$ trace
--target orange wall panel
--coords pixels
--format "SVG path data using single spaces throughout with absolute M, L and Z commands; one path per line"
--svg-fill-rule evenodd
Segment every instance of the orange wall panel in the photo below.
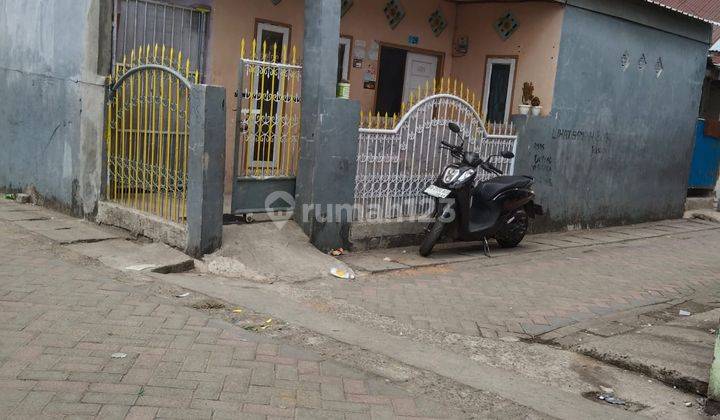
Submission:
M 551 109 L 554 89 L 557 64 L 564 12 L 564 5 L 547 2 L 525 2 L 527 3 L 505 4 L 495 3 L 458 5 L 456 25 L 456 36 L 469 36 L 469 49 L 467 55 L 453 58 L 452 75 L 467 84 L 479 95 L 483 94 L 485 81 L 486 61 L 489 56 L 518 56 L 511 114 L 518 113 L 517 106 L 522 102 L 522 87 L 524 82 L 532 82 L 535 87 L 535 95 L 542 100 L 543 114 L 547 114 Z M 512 12 L 519 24 L 518 28 L 509 39 L 503 40 L 494 28 L 495 21 L 508 12 Z

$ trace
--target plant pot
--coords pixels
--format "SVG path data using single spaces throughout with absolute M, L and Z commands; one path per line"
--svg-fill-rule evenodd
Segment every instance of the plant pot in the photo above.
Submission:
M 531 107 L 531 105 L 526 105 L 522 104 L 520 105 L 519 106 L 519 111 L 521 115 L 528 115 L 530 111 Z
M 542 110 L 542 106 L 535 106 L 533 107 L 532 108 L 532 115 L 535 116 L 540 116 Z

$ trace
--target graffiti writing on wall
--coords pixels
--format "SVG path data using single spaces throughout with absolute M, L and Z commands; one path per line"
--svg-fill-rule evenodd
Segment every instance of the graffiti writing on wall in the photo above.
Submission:
M 588 130 L 556 128 L 552 130 L 552 140 L 566 140 L 591 141 L 595 140 L 608 141 L 610 136 L 608 132 L 604 132 Z
M 552 139 L 557 140 L 563 140 L 572 142 L 576 141 L 581 142 L 590 146 L 591 155 L 602 155 L 608 148 L 610 140 L 610 134 L 607 132 L 596 131 L 592 130 L 572 129 L 567 129 L 557 128 L 552 130 Z
M 543 143 L 539 143 L 535 142 L 531 147 L 533 154 L 533 159 L 531 167 L 536 182 L 546 184 L 550 186 L 553 185 L 552 181 L 553 159 L 547 151 L 546 153 L 546 145 Z

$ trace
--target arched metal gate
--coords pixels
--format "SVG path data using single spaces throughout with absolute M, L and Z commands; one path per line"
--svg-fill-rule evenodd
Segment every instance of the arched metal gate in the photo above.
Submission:
M 156 215 L 173 222 L 184 224 L 187 216 L 187 174 L 190 115 L 190 95 L 191 83 L 197 83 L 198 73 L 190 70 L 190 62 L 171 48 L 156 45 L 137 48 L 116 65 L 110 78 L 107 102 L 106 145 L 106 199 L 139 210 Z
M 516 151 L 517 137 L 513 125 L 485 123 L 485 119 L 481 116 L 479 103 L 469 91 L 457 86 L 457 81 L 452 88 L 449 79 L 447 85 L 441 79 L 435 87 L 426 86 L 424 94 L 419 88 L 417 96 L 411 95 L 409 108 L 398 121 L 397 117 L 362 115 L 359 133 L 356 184 L 355 191 L 355 221 L 365 221 L 398 220 L 402 219 L 415 220 L 428 214 L 433 208 L 434 201 L 421 192 L 432 183 L 439 172 L 452 161 L 449 152 L 439 149 L 441 140 L 455 143 L 461 141 L 447 128 L 450 121 L 460 125 L 468 139 L 467 150 L 478 152 L 483 157 L 498 154 L 505 150 Z M 512 174 L 514 170 L 514 160 L 499 159 L 492 162 L 507 174 Z M 481 174 L 482 179 L 488 178 L 490 174 Z M 416 103 L 413 96 L 419 98 Z

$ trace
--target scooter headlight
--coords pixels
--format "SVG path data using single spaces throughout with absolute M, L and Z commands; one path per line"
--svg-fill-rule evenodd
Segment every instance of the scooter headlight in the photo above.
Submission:
M 456 167 L 449 166 L 451 167 L 447 167 L 443 175 L 443 183 L 447 184 L 451 184 L 452 183 L 460 176 L 460 170 Z
M 462 183 L 466 181 L 475 175 L 475 170 L 471 169 L 469 169 L 461 174 L 458 178 L 457 181 L 458 183 Z

